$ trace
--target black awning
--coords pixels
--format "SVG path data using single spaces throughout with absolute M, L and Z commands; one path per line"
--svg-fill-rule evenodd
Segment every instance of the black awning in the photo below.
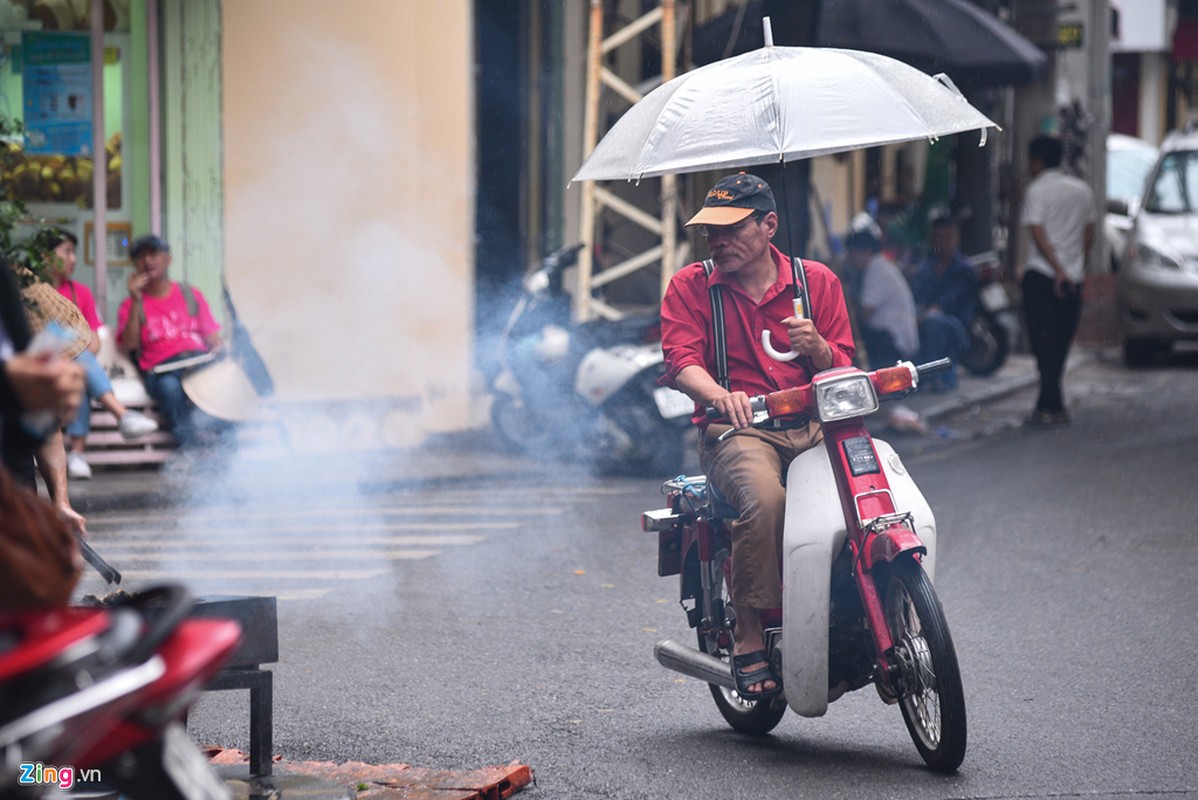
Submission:
M 818 34 L 819 46 L 855 49 L 891 56 L 932 75 L 943 71 L 959 86 L 972 88 L 1026 85 L 1044 76 L 1048 62 L 1045 53 L 992 14 L 963 0 L 822 0 Z M 697 29 L 692 47 L 696 64 L 703 64 L 763 46 L 762 21 L 765 0 L 749 0 L 744 4 L 730 10 Z M 775 24 L 775 44 L 793 44 Z

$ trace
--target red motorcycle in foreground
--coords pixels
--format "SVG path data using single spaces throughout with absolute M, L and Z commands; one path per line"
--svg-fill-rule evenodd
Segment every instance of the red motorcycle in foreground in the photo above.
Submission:
M 922 377 L 950 368 L 946 359 L 919 366 L 907 362 L 868 373 L 852 367 L 821 371 L 810 384 L 752 398 L 755 426 L 821 421 L 825 447 L 802 452 L 789 466 L 782 561 L 783 607 L 765 619 L 766 651 L 783 690 L 779 696 L 754 702 L 738 695 L 730 666 L 736 613 L 725 597 L 731 569 L 728 523 L 738 515 L 701 476 L 676 478 L 663 485 L 669 507 L 644 513 L 641 527 L 659 535 L 658 573 L 681 576 L 681 602 L 698 637 L 698 650 L 673 641 L 658 642 L 654 652 L 664 666 L 707 682 L 720 712 L 735 730 L 760 735 L 773 730 L 789 707 L 802 716 L 820 716 L 843 694 L 872 684 L 884 702 L 898 705 L 917 750 L 931 770 L 955 772 L 966 752 L 966 711 L 957 658 L 942 608 L 932 585 L 936 539 L 935 519 L 925 499 L 891 446 L 869 434 L 863 418 L 879 409 L 879 398 L 899 398 L 916 389 Z
M 188 736 L 180 720 L 198 696 L 204 684 L 233 653 L 241 640 L 239 624 L 226 620 L 188 618 L 194 603 L 183 587 L 165 586 L 143 592 L 103 608 L 66 607 L 0 616 L 0 798 L 68 797 L 72 794 L 129 798 L 133 800 L 228 800 L 230 791 Z

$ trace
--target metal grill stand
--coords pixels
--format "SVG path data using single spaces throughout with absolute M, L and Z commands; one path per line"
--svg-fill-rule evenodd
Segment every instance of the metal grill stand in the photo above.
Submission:
M 250 693 L 250 735 L 249 764 L 252 777 L 271 776 L 273 759 L 273 672 L 261 668 L 262 664 L 278 662 L 277 612 L 276 597 L 214 596 L 197 600 L 192 616 L 232 619 L 242 626 L 242 643 L 226 665 L 205 687 L 205 691 L 215 691 L 249 689 Z

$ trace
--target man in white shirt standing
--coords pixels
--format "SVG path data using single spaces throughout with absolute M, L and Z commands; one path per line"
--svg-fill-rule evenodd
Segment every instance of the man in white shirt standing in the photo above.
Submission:
M 1053 426 L 1067 424 L 1069 420 L 1063 401 L 1062 378 L 1068 353 L 1080 319 L 1086 257 L 1093 243 L 1097 216 L 1093 194 L 1086 182 L 1061 170 L 1062 148 L 1060 139 L 1042 134 L 1028 143 L 1029 168 L 1032 178 L 1025 192 L 1021 221 L 1030 236 L 1022 280 L 1023 303 L 1029 339 L 1039 372 L 1040 388 L 1035 410 L 1025 422 L 1030 425 Z

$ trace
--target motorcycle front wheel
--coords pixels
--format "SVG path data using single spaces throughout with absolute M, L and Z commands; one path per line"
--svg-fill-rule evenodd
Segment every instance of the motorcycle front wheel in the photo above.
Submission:
M 714 684 L 708 684 L 714 700 L 721 714 L 731 727 L 739 732 L 754 735 L 765 735 L 772 731 L 779 723 L 786 712 L 786 705 L 782 700 L 757 702 L 741 698 L 737 692 Z M 729 607 L 724 591 L 724 581 L 717 582 L 710 598 L 701 596 L 696 599 L 704 609 L 711 609 L 723 619 L 712 625 L 700 624 L 697 630 L 699 650 L 727 662 L 731 671 L 732 631 L 733 625 L 729 615 Z M 716 575 L 723 575 L 723 564 L 729 553 L 724 549 L 715 557 Z
M 941 606 L 930 581 L 919 563 L 913 560 L 903 560 L 894 563 L 890 568 L 884 596 L 885 615 L 894 647 L 899 702 L 907 728 L 919 753 L 929 767 L 937 772 L 953 772 L 961 765 L 965 754 L 967 739 L 966 711 L 959 669 L 952 640 Z

